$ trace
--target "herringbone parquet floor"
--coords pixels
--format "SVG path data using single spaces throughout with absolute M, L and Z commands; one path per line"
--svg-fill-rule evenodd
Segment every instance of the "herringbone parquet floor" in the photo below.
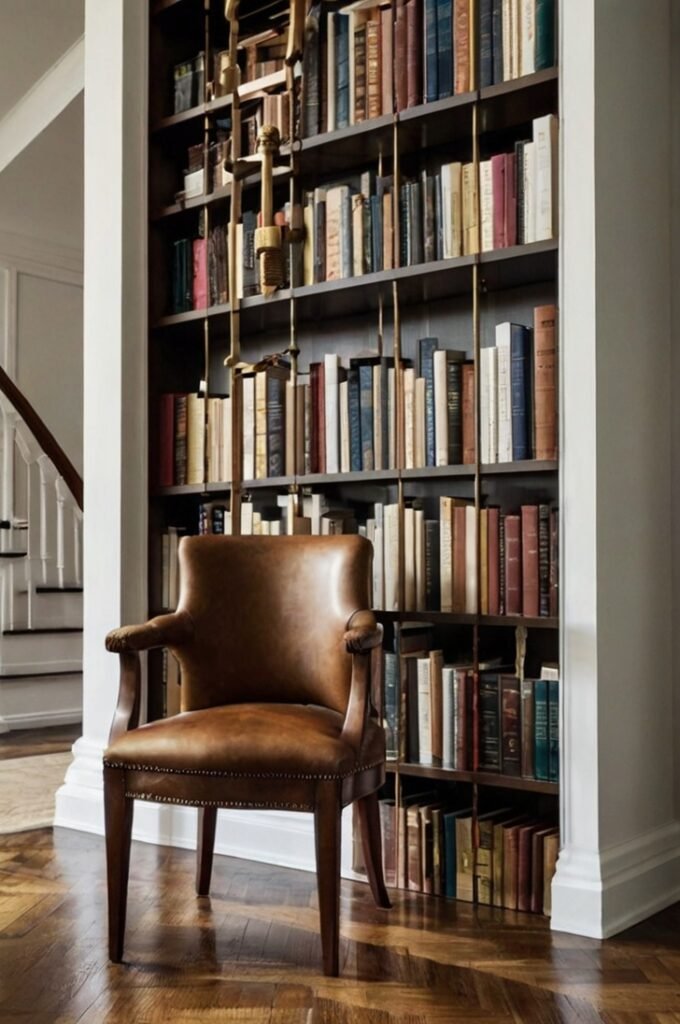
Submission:
M 365 885 L 342 883 L 342 978 L 326 980 L 321 973 L 314 876 L 228 858 L 216 858 L 211 899 L 197 900 L 193 892 L 193 853 L 133 844 L 126 963 L 115 967 L 107 963 L 103 840 L 65 830 L 44 830 L 0 839 L 0 1022 L 18 1024 L 185 1024 L 237 1021 L 265 1024 L 435 1024 L 454 1021 L 499 1024 L 680 1024 L 680 908 L 674 908 L 606 943 L 551 933 L 543 919 L 397 893 L 392 912 L 375 911 Z

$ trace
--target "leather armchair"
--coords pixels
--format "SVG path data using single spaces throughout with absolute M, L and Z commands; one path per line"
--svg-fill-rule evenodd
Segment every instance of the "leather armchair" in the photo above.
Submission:
M 324 973 L 338 975 L 341 810 L 357 800 L 369 881 L 377 906 L 390 908 L 383 878 L 377 791 L 385 779 L 384 735 L 371 699 L 372 680 L 379 667 L 382 628 L 368 609 L 372 545 L 362 537 L 207 537 L 183 538 L 179 548 L 181 589 L 178 610 L 140 625 L 116 629 L 106 637 L 106 647 L 121 657 L 121 685 L 108 746 L 103 758 L 109 913 L 109 954 L 114 963 L 122 960 L 133 805 L 136 799 L 199 807 L 196 888 L 199 896 L 209 893 L 217 810 L 221 807 L 284 809 L 314 813 L 319 904 Z M 181 714 L 138 727 L 140 680 L 139 652 L 165 646 L 180 660 L 182 684 Z

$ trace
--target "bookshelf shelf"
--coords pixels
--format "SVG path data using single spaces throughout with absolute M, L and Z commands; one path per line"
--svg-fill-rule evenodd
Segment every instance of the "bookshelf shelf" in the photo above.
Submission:
M 538 416 L 538 394 L 548 404 L 554 389 L 554 330 L 544 349 L 544 387 L 535 384 L 529 326 L 556 315 L 560 244 L 555 238 L 490 250 L 491 243 L 556 234 L 547 203 L 529 213 L 523 197 L 535 195 L 541 127 L 544 185 L 552 183 L 551 151 L 559 97 L 558 68 L 393 112 L 390 102 L 370 103 L 366 74 L 365 112 L 391 111 L 341 129 L 300 138 L 304 122 L 334 123 L 344 97 L 324 98 L 334 74 L 319 74 L 319 108 L 309 108 L 304 54 L 298 69 L 283 66 L 284 38 L 267 34 L 289 15 L 284 0 L 261 7 L 241 3 L 237 21 L 226 22 L 224 0 L 151 0 L 149 375 L 153 453 L 161 454 L 151 478 L 167 481 L 224 474 L 231 480 L 150 489 L 149 607 L 173 604 L 168 567 L 183 533 L 364 532 L 375 544 L 374 606 L 555 610 L 557 596 L 559 461 L 492 462 L 516 450 L 549 452 L 556 415 Z M 475 816 L 488 808 L 517 808 L 537 821 L 557 820 L 558 783 L 472 770 L 498 761 L 482 754 L 490 714 L 496 714 L 498 743 L 511 727 L 503 716 L 509 666 L 519 666 L 521 700 L 544 701 L 546 719 L 557 702 L 533 689 L 534 681 L 549 684 L 560 652 L 557 616 L 460 614 L 447 611 L 375 611 L 385 633 L 381 710 L 393 751 L 404 751 L 414 763 L 432 751 L 438 764 L 389 762 L 385 798 L 395 797 L 395 818 L 425 789 L 448 802 L 447 784 L 466 783 Z M 254 227 L 261 212 L 262 171 L 253 143 L 260 126 L 276 122 L 285 143 L 273 158 L 272 212 L 294 230 L 284 237 L 291 257 L 281 286 L 268 296 L 259 291 Z M 243 77 L 265 74 L 230 94 L 167 117 L 176 65 L 205 53 L 205 97 L 212 95 L 211 77 L 233 43 Z M 228 130 L 229 185 L 183 202 L 173 200 L 188 168 L 209 167 Z M 169 668 L 152 657 L 149 668 L 150 717 L 162 715 Z M 524 426 L 514 427 L 518 329 L 522 334 Z M 339 271 L 419 258 L 422 263 L 340 278 Z M 324 466 L 386 464 L 385 451 L 398 468 L 329 474 Z M 368 65 L 370 6 L 354 5 L 351 31 L 366 21 L 364 57 Z M 467 752 L 465 772 L 441 767 L 442 750 Z M 376 7 L 396 37 L 398 0 L 387 0 Z M 323 6 L 321 34 L 345 17 L 335 3 Z M 434 455 L 469 460 L 464 464 L 403 468 L 407 462 L 434 462 Z M 552 717 L 546 727 L 550 771 L 557 741 Z M 480 247 L 486 251 L 434 261 L 423 257 Z M 483 377 L 490 347 L 496 349 L 496 376 Z M 361 36 L 348 50 L 349 62 L 362 60 Z M 490 675 L 496 677 L 496 711 L 489 704 Z M 500 350 L 511 343 L 502 379 Z M 420 700 L 430 700 L 429 715 L 419 718 Z M 285 475 L 247 479 L 270 468 Z M 480 35 L 471 24 L 464 46 Z M 492 379 L 497 406 L 488 407 Z M 438 349 L 463 354 L 435 358 Z M 468 49 L 469 68 L 481 57 Z M 529 735 L 538 752 L 538 727 Z

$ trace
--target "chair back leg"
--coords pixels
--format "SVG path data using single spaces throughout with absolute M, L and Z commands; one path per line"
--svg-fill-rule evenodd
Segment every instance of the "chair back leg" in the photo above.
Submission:
M 114 963 L 122 962 L 126 915 L 130 852 L 134 800 L 125 796 L 125 773 L 118 769 L 104 768 L 104 793 L 109 929 L 109 958 Z
M 384 881 L 381 833 L 377 791 L 357 801 L 363 852 L 370 886 L 375 903 L 379 908 L 390 909 L 391 905 Z
M 198 809 L 197 855 L 196 870 L 196 892 L 198 896 L 208 896 L 210 888 L 216 827 L 217 807 L 203 807 Z
M 315 827 L 315 838 L 321 939 L 324 975 L 335 977 L 339 974 L 339 907 L 340 887 L 341 809 L 340 791 L 337 783 L 330 781 L 319 782 L 316 788 Z

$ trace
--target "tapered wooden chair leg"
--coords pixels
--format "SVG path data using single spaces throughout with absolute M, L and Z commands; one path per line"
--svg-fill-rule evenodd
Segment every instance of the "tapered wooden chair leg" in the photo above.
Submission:
M 375 792 L 357 801 L 365 865 L 372 894 L 377 906 L 384 909 L 391 909 L 391 904 L 384 881 L 381 834 L 378 797 Z
M 320 925 L 324 975 L 335 977 L 339 974 L 339 922 L 341 823 L 341 806 L 338 786 L 331 781 L 318 784 L 315 814 L 315 835 Z
M 198 810 L 197 859 L 196 868 L 196 893 L 200 896 L 208 896 L 210 888 L 216 827 L 217 807 L 203 807 Z
M 109 929 L 109 957 L 112 962 L 117 963 L 122 961 L 125 931 L 130 852 L 134 800 L 125 796 L 125 777 L 122 770 L 105 768 L 104 773 L 104 791 Z

